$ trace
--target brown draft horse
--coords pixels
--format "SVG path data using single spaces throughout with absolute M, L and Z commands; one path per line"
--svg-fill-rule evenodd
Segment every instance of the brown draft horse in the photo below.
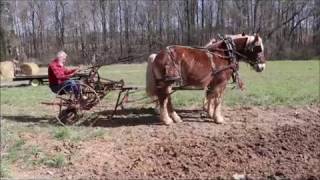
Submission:
M 172 91 L 173 84 L 178 81 L 183 86 L 188 86 L 201 87 L 207 90 L 206 97 L 208 101 L 207 106 L 208 115 L 217 123 L 223 123 L 224 121 L 221 111 L 221 105 L 223 96 L 227 83 L 231 78 L 239 82 L 239 78 L 237 74 L 239 66 L 238 61 L 242 60 L 249 64 L 258 72 L 264 71 L 266 61 L 264 57 L 264 49 L 262 39 L 257 35 L 250 36 L 244 34 L 232 35 L 227 36 L 231 42 L 231 44 L 224 40 L 220 40 L 213 43 L 209 42 L 204 48 L 195 48 L 184 46 L 169 46 L 158 53 L 150 55 L 148 61 L 146 79 L 146 89 L 147 95 L 157 99 L 160 106 L 160 120 L 167 125 L 171 124 L 173 121 L 178 123 L 182 121 L 178 114 L 174 111 L 170 96 Z

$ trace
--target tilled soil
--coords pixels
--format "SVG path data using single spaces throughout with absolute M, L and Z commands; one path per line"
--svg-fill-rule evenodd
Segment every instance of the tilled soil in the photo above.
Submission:
M 43 177 L 69 179 L 196 179 L 230 179 L 234 176 L 243 177 L 250 179 L 320 179 L 320 107 L 315 105 L 296 108 L 290 107 L 262 108 L 252 107 L 224 108 L 226 123 L 221 125 L 216 124 L 204 117 L 203 111 L 197 110 L 182 110 L 178 111 L 185 122 L 168 126 L 159 124 L 157 116 L 140 111 L 127 111 L 127 114 L 118 115 L 114 120 L 99 119 L 97 126 L 105 127 L 107 134 L 103 139 L 97 139 L 75 143 L 67 141 L 62 141 L 42 139 L 46 136 L 36 135 L 31 139 L 42 147 L 54 152 L 64 153 L 68 159 L 68 165 L 60 169 L 44 167 L 35 169 L 22 174 L 26 177 Z M 20 172 L 27 171 L 19 168 Z

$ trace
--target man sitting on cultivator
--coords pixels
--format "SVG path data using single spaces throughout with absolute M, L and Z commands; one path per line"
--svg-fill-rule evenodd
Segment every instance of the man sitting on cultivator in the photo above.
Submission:
M 74 92 L 77 97 L 79 93 L 79 88 L 77 85 L 76 81 L 71 79 L 70 78 L 78 72 L 79 68 L 71 69 L 66 68 L 64 65 L 65 61 L 66 63 L 67 54 L 63 51 L 59 51 L 56 58 L 52 60 L 53 61 L 49 64 L 48 71 L 49 86 L 52 91 L 52 92 L 57 93 L 61 88 L 65 87 L 65 90 Z

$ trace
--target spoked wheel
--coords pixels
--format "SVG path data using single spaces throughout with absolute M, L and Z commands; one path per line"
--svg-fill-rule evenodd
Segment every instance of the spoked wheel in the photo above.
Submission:
M 56 118 L 59 123 L 63 125 L 78 125 L 83 123 L 86 121 L 90 121 L 93 119 L 97 118 L 97 113 L 99 110 L 100 99 L 98 95 L 94 89 L 89 86 L 85 84 L 80 83 L 76 83 L 76 86 L 67 85 L 60 89 L 57 94 L 53 102 L 54 106 L 54 110 L 56 114 Z

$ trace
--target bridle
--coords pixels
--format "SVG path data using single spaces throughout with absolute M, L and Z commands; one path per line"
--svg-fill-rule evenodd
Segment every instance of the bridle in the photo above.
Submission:
M 260 59 L 253 60 L 247 56 L 235 50 L 234 51 L 233 53 L 243 58 L 241 59 L 252 66 L 259 64 L 261 61 Z
M 256 59 L 252 60 L 253 59 L 244 54 L 239 52 L 236 48 L 235 43 L 232 37 L 226 37 L 222 36 L 219 34 L 218 36 L 220 40 L 224 42 L 226 49 L 215 48 L 210 50 L 206 49 L 211 52 L 212 50 L 215 51 L 220 51 L 224 52 L 228 55 L 223 58 L 227 59 L 231 60 L 230 61 L 229 65 L 222 68 L 221 69 L 213 70 L 213 75 L 215 75 L 219 73 L 228 69 L 232 69 L 233 71 L 232 75 L 233 81 L 233 83 L 237 83 L 238 87 L 240 87 L 241 90 L 242 88 L 242 83 L 240 79 L 239 70 L 239 61 L 237 57 L 237 56 L 242 58 L 241 59 L 252 66 L 255 66 L 262 62 L 260 58 L 259 60 L 259 54 Z M 251 43 L 247 45 L 247 42 L 243 51 L 246 52 L 254 54 L 263 52 L 262 51 L 262 47 L 260 46 L 255 45 L 255 42 L 251 42 Z
M 231 37 L 226 37 L 219 35 L 218 34 L 219 39 L 225 43 L 226 49 L 222 49 L 217 47 L 211 48 L 213 47 L 189 47 L 192 48 L 203 50 L 217 57 L 230 60 L 229 61 L 229 65 L 227 65 L 221 68 L 216 68 L 212 69 L 212 76 L 214 76 L 225 70 L 232 69 L 232 75 L 233 83 L 237 83 L 238 87 L 242 90 L 242 83 L 240 79 L 239 70 L 239 62 L 238 57 L 241 57 L 241 59 L 252 66 L 256 66 L 257 64 L 261 63 L 261 59 L 256 59 L 252 60 L 252 58 L 240 52 L 236 49 L 236 45 L 233 38 Z M 243 50 L 246 54 L 248 52 L 254 54 L 258 52 L 258 51 L 262 52 L 262 48 L 261 46 L 257 46 L 256 47 L 255 42 L 251 42 L 251 43 L 247 45 L 247 42 Z M 177 69 L 179 69 L 179 65 L 174 62 L 174 56 L 171 50 L 172 46 L 168 46 L 167 48 L 166 46 L 166 51 L 169 56 L 170 60 L 170 65 L 176 68 Z M 179 74 L 179 82 L 181 82 L 182 78 L 180 70 L 178 70 Z M 224 52 L 227 55 L 222 55 L 215 52 L 216 51 Z M 213 63 L 212 57 L 211 59 L 210 57 L 211 64 Z
M 218 33 L 218 37 L 220 41 L 223 41 L 226 46 L 226 49 L 216 48 L 218 47 L 213 48 L 207 47 L 202 48 L 196 47 L 198 49 L 204 49 L 208 51 L 214 55 L 225 59 L 231 59 L 231 61 L 235 54 L 236 55 L 242 58 L 242 60 L 246 62 L 251 65 L 253 65 L 261 63 L 261 60 L 259 59 L 254 59 L 254 60 L 243 53 L 242 53 L 237 50 L 236 49 L 234 41 L 231 37 L 225 37 L 219 34 Z M 243 51 L 246 52 L 250 53 L 255 54 L 262 52 L 262 48 L 261 45 L 255 45 L 255 41 L 244 47 Z M 219 55 L 214 53 L 214 51 L 218 51 L 227 53 L 227 56 Z

